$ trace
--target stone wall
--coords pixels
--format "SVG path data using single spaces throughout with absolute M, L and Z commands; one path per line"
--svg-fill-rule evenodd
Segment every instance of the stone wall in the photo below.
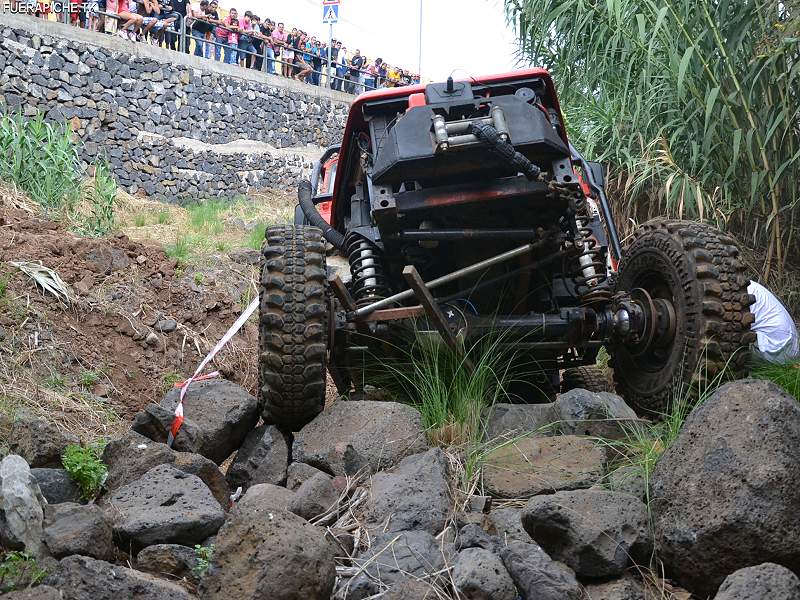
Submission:
M 0 111 L 20 111 L 30 117 L 43 112 L 49 120 L 67 120 L 82 144 L 81 159 L 89 164 L 103 155 L 108 158 L 118 183 L 130 192 L 175 201 L 217 196 L 233 196 L 264 188 L 293 186 L 301 176 L 307 176 L 311 165 L 326 146 L 340 140 L 351 97 L 335 91 L 126 40 L 31 17 L 0 13 Z

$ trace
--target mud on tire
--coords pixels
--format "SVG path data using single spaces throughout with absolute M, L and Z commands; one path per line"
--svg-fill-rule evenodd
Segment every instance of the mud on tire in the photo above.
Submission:
M 644 289 L 654 297 L 671 298 L 676 314 L 676 333 L 668 347 L 656 348 L 636 357 L 622 342 L 616 341 L 610 345 L 611 363 L 618 392 L 640 413 L 655 415 L 666 411 L 671 400 L 690 384 L 701 389 L 719 375 L 731 378 L 746 376 L 749 360 L 749 345 L 757 339 L 751 328 L 754 318 L 749 309 L 755 298 L 747 293 L 748 280 L 735 240 L 713 228 L 695 222 L 657 219 L 643 225 L 626 251 L 620 266 L 616 289 L 621 290 Z
M 579 388 L 594 392 L 614 392 L 614 388 L 610 379 L 610 374 L 607 370 L 595 365 L 589 365 L 580 367 L 570 368 L 565 370 L 562 375 L 561 388 L 561 394 Z
M 265 421 L 275 424 L 285 430 L 297 431 L 323 410 L 325 401 L 328 316 L 326 301 L 326 279 L 325 246 L 321 231 L 314 227 L 286 225 L 268 228 L 262 250 L 263 259 L 260 286 L 259 373 L 260 377 L 259 396 Z

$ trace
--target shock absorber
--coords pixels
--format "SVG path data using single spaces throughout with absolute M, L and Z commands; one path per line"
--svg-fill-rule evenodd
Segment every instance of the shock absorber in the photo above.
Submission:
M 575 218 L 578 232 L 584 246 L 578 255 L 579 269 L 574 276 L 574 280 L 577 290 L 581 297 L 581 303 L 586 305 L 601 301 L 608 301 L 611 297 L 611 291 L 600 285 L 607 280 L 607 269 L 603 253 L 594 234 L 591 224 L 593 220 L 586 197 L 581 193 L 580 198 L 576 200 L 576 214 Z
M 356 231 L 352 231 L 345 237 L 345 246 L 352 276 L 351 293 L 356 301 L 356 305 L 360 308 L 389 296 L 389 290 L 382 261 L 382 251 L 374 242 Z

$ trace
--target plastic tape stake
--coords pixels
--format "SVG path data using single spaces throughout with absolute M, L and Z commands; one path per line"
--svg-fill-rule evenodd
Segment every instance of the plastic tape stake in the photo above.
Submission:
M 238 332 L 259 306 L 259 299 L 255 298 L 251 303 L 239 317 L 237 320 L 200 364 L 192 376 L 180 386 L 180 392 L 179 401 L 176 407 L 174 419 L 168 435 L 167 445 L 171 448 L 180 429 L 184 420 L 183 404 L 188 388 L 193 381 L 208 379 L 219 376 L 219 372 L 214 372 L 205 376 L 200 376 L 200 374 L 219 352 Z

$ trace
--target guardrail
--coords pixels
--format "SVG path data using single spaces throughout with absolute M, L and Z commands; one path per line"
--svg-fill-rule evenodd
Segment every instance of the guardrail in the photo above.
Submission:
M 287 65 L 293 69 L 309 70 L 307 77 L 311 77 L 311 84 L 326 87 L 352 94 L 358 94 L 364 91 L 377 89 L 387 78 L 363 69 L 356 69 L 333 61 L 329 64 L 327 54 L 330 49 L 326 49 L 326 55 L 319 57 L 326 70 L 314 69 L 311 62 L 304 59 L 310 54 L 304 49 L 288 47 L 293 53 L 302 55 L 304 68 L 295 61 L 289 62 L 283 60 L 282 52 L 287 46 L 273 42 L 271 38 L 262 34 L 248 33 L 196 17 L 183 15 L 176 12 L 164 12 L 161 20 L 172 17 L 177 19 L 165 29 L 165 35 L 176 35 L 178 39 L 178 52 L 189 53 L 189 37 L 201 50 L 195 50 L 195 56 L 204 56 L 203 48 L 208 45 L 214 48 L 215 60 L 222 60 L 229 64 L 237 64 L 246 56 L 259 65 L 259 70 L 272 74 L 279 75 L 276 65 Z M 210 39 L 205 37 L 205 31 L 202 36 L 194 34 L 193 22 L 203 20 L 215 29 L 220 28 L 230 32 L 260 40 L 262 47 L 260 51 L 252 51 L 239 45 L 233 45 L 217 40 L 211 31 Z M 127 20 L 116 13 L 106 11 L 94 10 L 89 13 L 118 21 Z M 71 12 L 63 11 L 59 15 L 69 25 Z M 354 69 L 359 76 L 351 75 Z

